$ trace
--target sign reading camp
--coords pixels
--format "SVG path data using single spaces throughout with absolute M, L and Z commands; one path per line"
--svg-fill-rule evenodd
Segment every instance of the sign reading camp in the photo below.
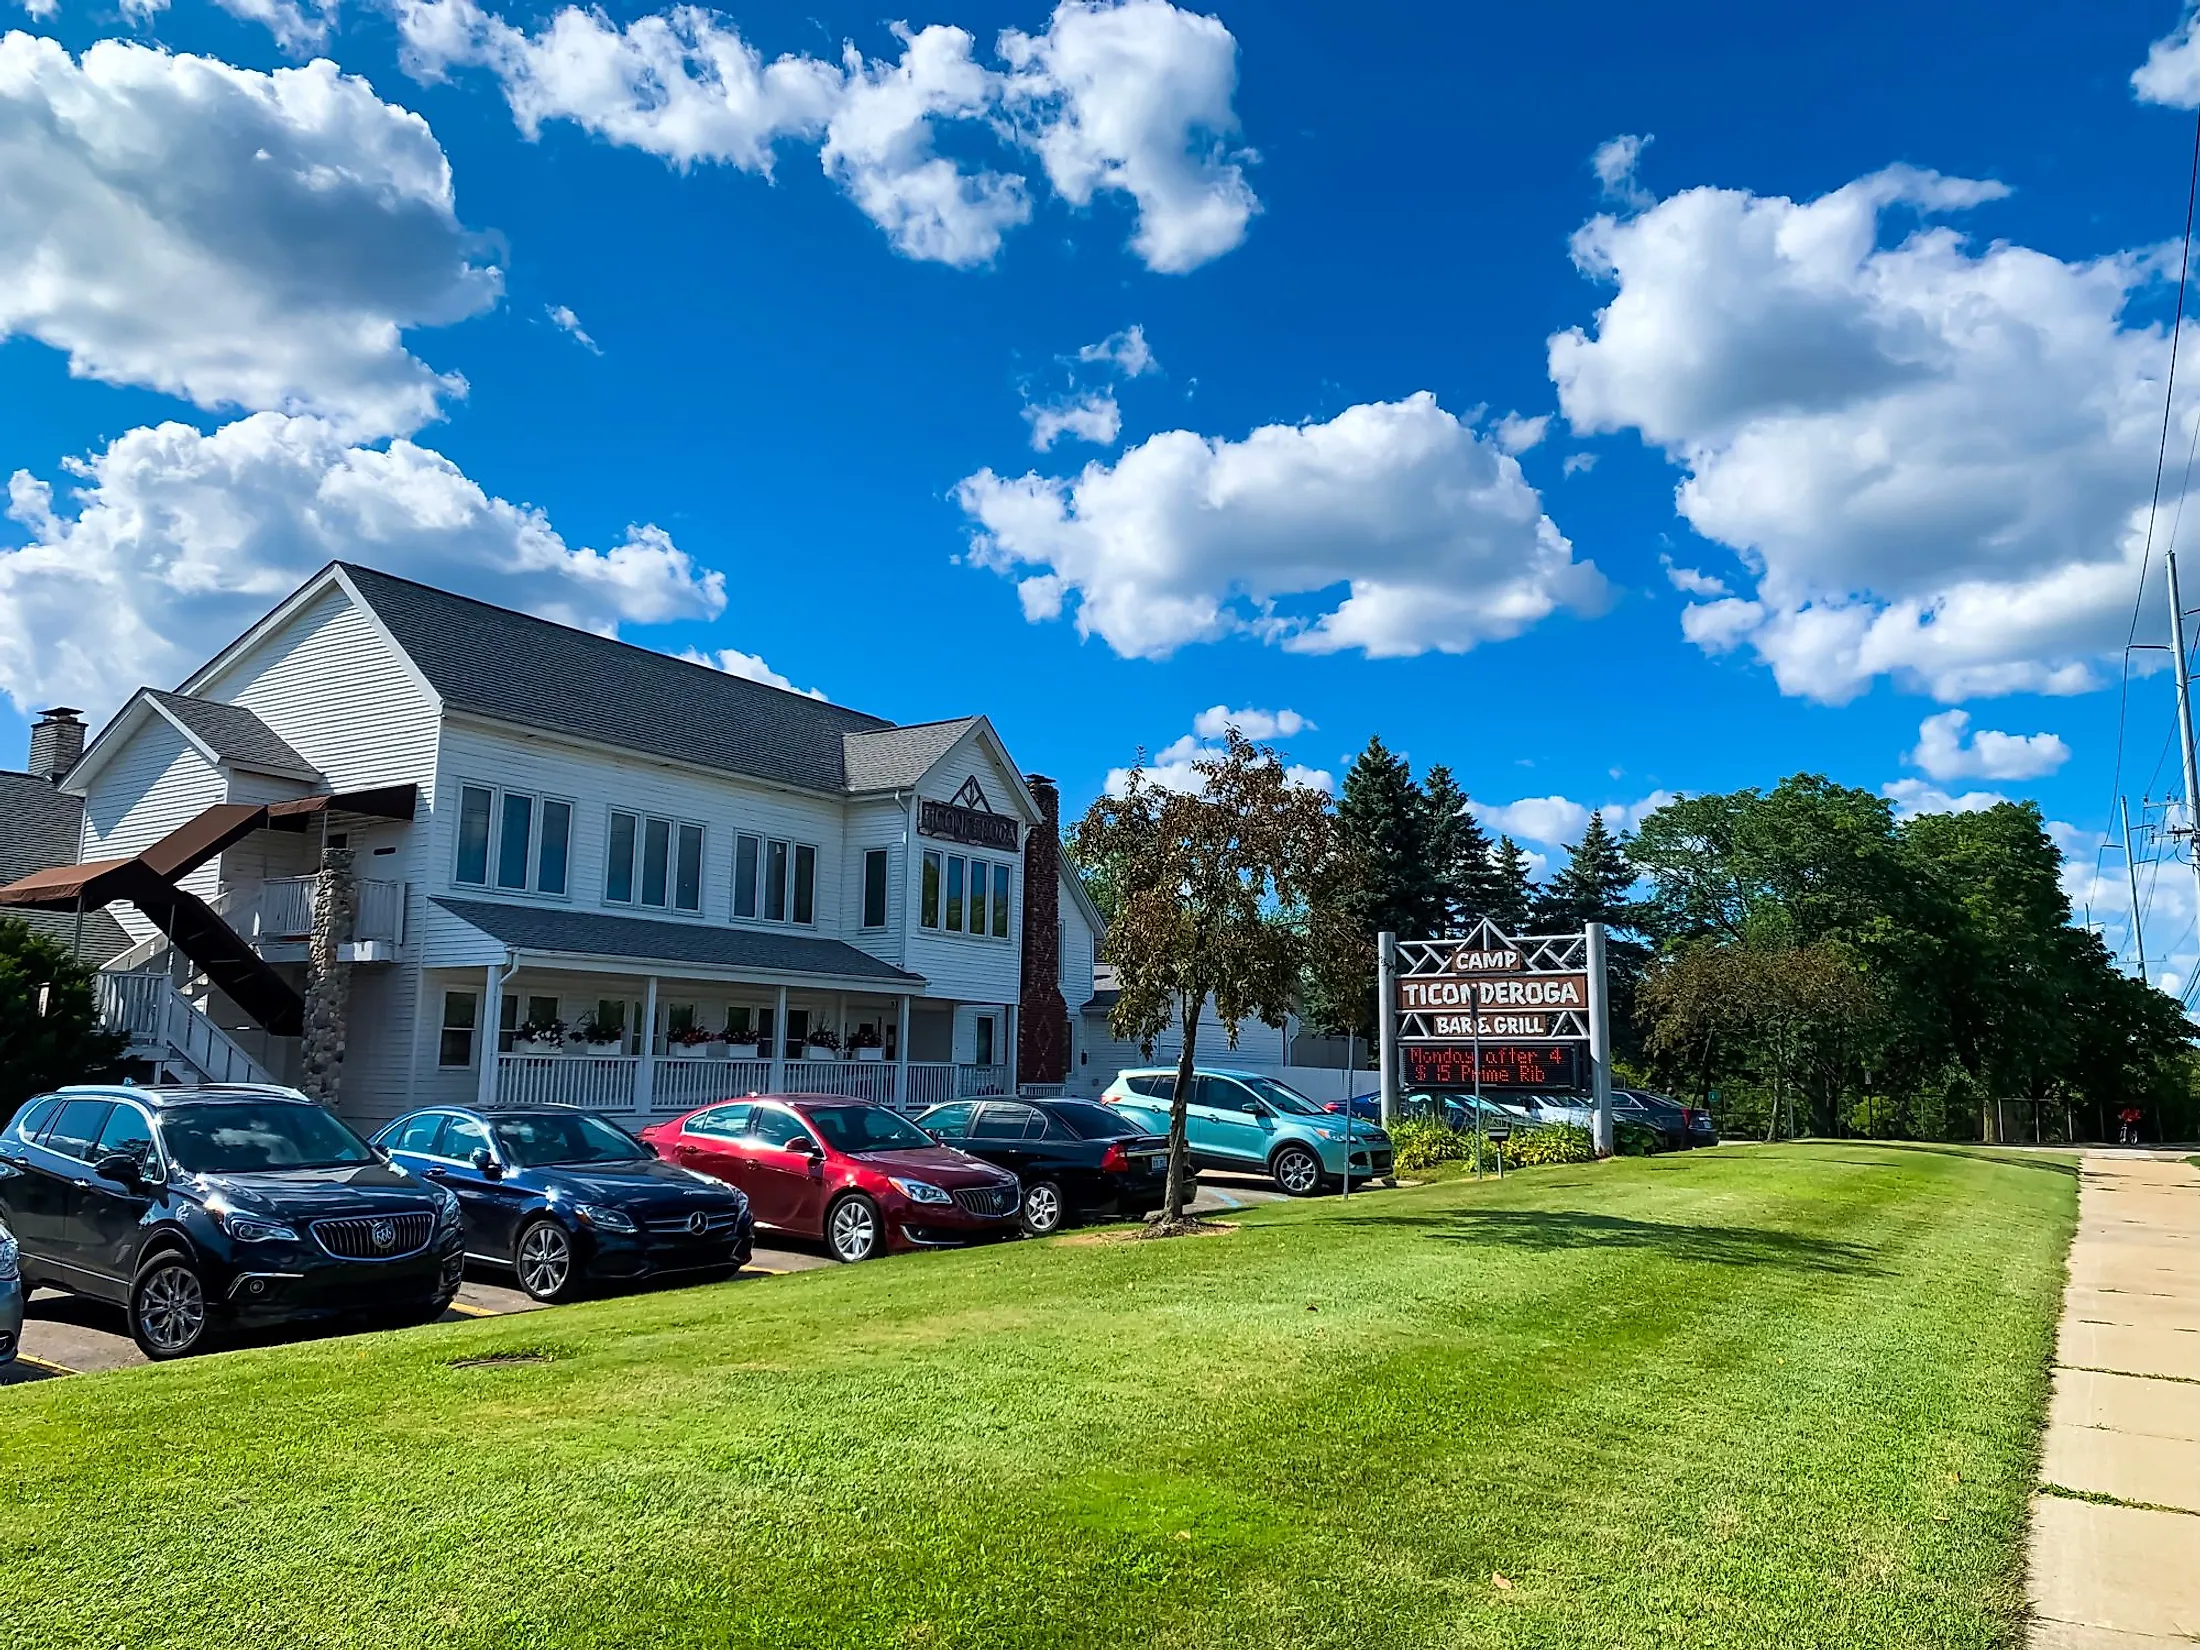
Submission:
M 1419 943 L 1414 964 L 1396 976 L 1394 1009 L 1400 1017 L 1401 1040 L 1407 1043 L 1445 1043 L 1474 1039 L 1542 1039 L 1585 1036 L 1589 996 L 1589 979 L 1578 958 L 1554 968 L 1560 959 L 1539 955 L 1531 957 L 1520 945 L 1506 941 L 1486 926 L 1473 942 Z

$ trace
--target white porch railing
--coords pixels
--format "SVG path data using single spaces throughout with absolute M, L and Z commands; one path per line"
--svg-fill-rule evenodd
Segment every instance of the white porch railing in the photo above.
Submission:
M 271 878 L 257 885 L 237 885 L 237 912 L 231 918 L 232 925 L 256 941 L 295 941 L 309 938 L 312 932 L 316 877 Z M 356 941 L 385 941 L 397 946 L 403 943 L 406 885 L 400 881 L 362 879 L 357 885 L 358 903 L 352 938 Z
M 913 1062 L 901 1069 L 891 1062 L 786 1060 L 777 1087 L 779 1092 L 842 1095 L 883 1105 L 895 1105 L 896 1070 L 907 1070 L 902 1108 L 912 1113 L 950 1100 L 1008 1093 L 1006 1066 Z M 640 1057 L 508 1053 L 498 1056 L 497 1099 L 504 1105 L 561 1105 L 612 1113 L 640 1113 Z M 678 1113 L 719 1100 L 772 1091 L 773 1068 L 770 1060 L 723 1060 L 658 1057 L 651 1062 L 648 1112 L 657 1115 Z
M 158 1060 L 179 1059 L 194 1067 L 205 1081 L 217 1083 L 271 1083 L 272 1075 L 175 987 L 165 973 L 103 973 L 98 977 L 102 1016 L 107 1025 L 126 1034 L 131 1050 Z

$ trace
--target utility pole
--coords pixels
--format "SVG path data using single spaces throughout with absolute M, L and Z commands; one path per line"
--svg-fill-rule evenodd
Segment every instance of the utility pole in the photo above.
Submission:
M 2138 888 L 2127 799 L 2120 797 L 2123 835 L 2127 867 L 2127 880 L 2130 903 L 2130 932 L 2137 959 L 2138 978 L 2144 983 L 2148 976 L 2143 937 Z
M 2190 864 L 2195 878 L 2196 893 L 2200 893 L 2200 835 L 2194 834 L 2200 830 L 2200 758 L 2196 756 L 2183 608 L 2175 547 L 2173 542 L 2164 549 L 2171 620 L 2178 735 L 2181 749 L 2185 810 L 2185 834 Z
M 1399 1104 L 1395 1015 L 1396 1001 L 1396 934 L 1386 931 L 1377 935 L 1379 1088 L 1381 1125 L 1387 1130 L 1398 1121 Z

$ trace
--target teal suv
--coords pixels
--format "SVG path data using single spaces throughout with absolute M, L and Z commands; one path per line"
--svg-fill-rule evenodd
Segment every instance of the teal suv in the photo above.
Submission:
M 1354 1180 L 1388 1177 L 1394 1168 L 1391 1141 L 1377 1125 L 1331 1113 L 1276 1079 L 1245 1071 L 1196 1069 L 1187 1101 L 1187 1142 L 1192 1161 L 1199 1167 L 1265 1173 L 1289 1196 L 1310 1196 L 1343 1179 L 1348 1167 Z M 1167 1134 L 1177 1073 L 1173 1068 L 1125 1069 L 1103 1092 L 1101 1100 L 1153 1133 Z

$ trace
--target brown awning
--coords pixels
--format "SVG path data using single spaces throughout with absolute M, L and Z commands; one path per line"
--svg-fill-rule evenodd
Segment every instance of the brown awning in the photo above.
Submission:
M 408 822 L 416 816 L 417 786 L 409 783 L 340 793 L 303 797 L 270 804 L 267 809 L 271 829 L 303 830 L 311 818 L 324 813 L 348 813 Z
M 33 873 L 0 890 L 0 905 L 72 911 L 81 896 L 88 909 L 100 907 L 115 897 L 127 897 L 118 891 L 119 885 L 133 880 L 127 873 L 138 861 L 126 858 L 50 868 Z
M 267 807 L 261 804 L 224 803 L 211 806 L 140 853 L 137 859 L 162 880 L 174 881 L 190 873 L 239 840 L 267 824 Z

